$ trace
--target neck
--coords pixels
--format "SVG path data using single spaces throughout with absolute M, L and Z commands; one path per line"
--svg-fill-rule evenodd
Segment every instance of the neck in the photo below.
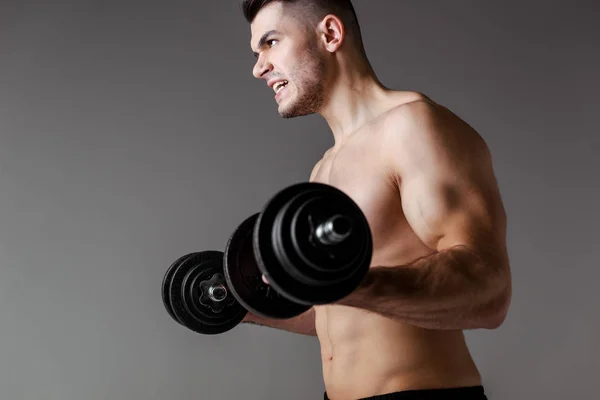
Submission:
M 370 120 L 384 111 L 384 104 L 385 96 L 388 90 L 380 83 L 371 68 L 367 66 L 361 70 L 355 68 L 340 72 L 333 85 L 329 88 L 330 92 L 325 106 L 319 113 L 327 122 L 333 134 L 336 147 L 344 143 L 347 138 L 354 132 Z

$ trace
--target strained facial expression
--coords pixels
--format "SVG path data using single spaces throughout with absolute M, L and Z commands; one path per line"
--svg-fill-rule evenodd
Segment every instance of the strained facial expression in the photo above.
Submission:
M 279 113 L 283 118 L 291 118 L 315 113 L 320 109 L 324 101 L 325 91 L 325 80 L 327 67 L 323 53 L 319 51 L 316 34 L 291 11 L 285 11 L 285 6 L 280 3 L 272 3 L 261 10 L 256 17 L 251 26 L 251 46 L 257 60 L 252 73 L 256 78 L 265 80 L 269 87 L 273 90 Z

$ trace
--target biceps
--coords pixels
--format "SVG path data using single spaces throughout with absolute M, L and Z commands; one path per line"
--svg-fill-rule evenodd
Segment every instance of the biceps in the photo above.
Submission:
M 415 179 L 403 185 L 401 192 L 403 209 L 407 220 L 418 237 L 427 245 L 433 249 L 439 250 L 459 245 L 473 247 L 490 232 L 492 223 L 490 208 L 490 202 L 481 188 L 464 182 L 445 180 L 439 180 L 423 177 L 419 179 Z
M 421 180 L 414 179 L 410 182 L 403 183 L 401 189 L 401 195 L 403 210 L 407 220 L 415 234 L 426 244 L 432 248 L 436 248 L 438 242 L 443 238 L 443 226 L 448 224 L 448 219 L 453 212 L 452 207 L 458 201 L 453 194 L 455 191 L 450 188 L 446 188 L 429 184 Z

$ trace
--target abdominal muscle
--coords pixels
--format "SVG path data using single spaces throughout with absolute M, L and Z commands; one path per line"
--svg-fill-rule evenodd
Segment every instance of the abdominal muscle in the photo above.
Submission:
M 405 390 L 473 386 L 480 384 L 480 376 L 469 354 L 462 331 L 433 331 L 399 323 L 365 310 L 337 305 L 315 307 L 316 315 L 316 328 L 321 347 L 323 375 L 328 397 L 333 400 L 351 400 Z

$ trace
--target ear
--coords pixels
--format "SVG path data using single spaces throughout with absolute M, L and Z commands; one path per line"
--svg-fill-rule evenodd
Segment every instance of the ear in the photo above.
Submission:
M 327 50 L 332 53 L 338 50 L 342 43 L 345 37 L 345 28 L 342 21 L 336 16 L 331 13 L 323 18 L 319 25 L 319 31 L 324 42 L 324 45 Z

